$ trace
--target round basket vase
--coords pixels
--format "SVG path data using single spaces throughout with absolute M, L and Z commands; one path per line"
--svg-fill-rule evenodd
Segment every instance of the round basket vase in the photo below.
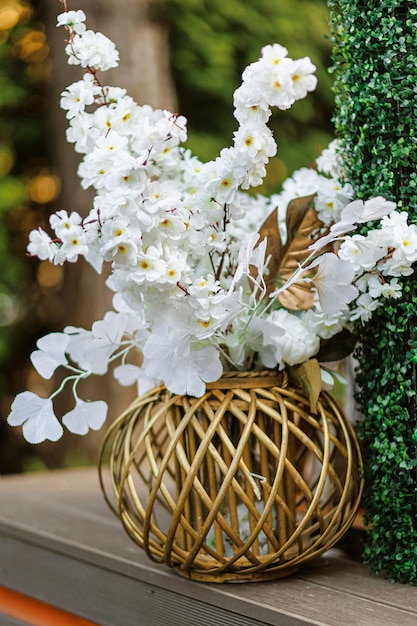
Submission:
M 294 386 L 285 373 L 256 372 L 240 373 L 233 372 L 208 385 L 205 395 L 199 398 L 175 395 L 160 387 L 140 397 L 112 425 L 105 437 L 99 464 L 101 485 L 108 504 L 120 518 L 126 531 L 151 559 L 175 568 L 179 574 L 191 579 L 211 582 L 268 580 L 287 576 L 334 545 L 354 521 L 360 501 L 363 486 L 360 448 L 352 426 L 327 392 L 320 395 L 316 413 L 311 413 L 309 400 L 302 389 Z

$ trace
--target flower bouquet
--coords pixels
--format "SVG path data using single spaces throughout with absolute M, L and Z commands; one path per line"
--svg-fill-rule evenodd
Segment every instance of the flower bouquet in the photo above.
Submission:
M 291 375 L 308 389 L 308 406 L 298 413 L 310 423 L 317 412 L 322 380 L 329 385 L 338 374 L 324 364 L 344 358 L 354 347 L 354 324 L 369 322 L 373 311 L 388 299 L 401 297 L 400 277 L 412 273 L 417 254 L 417 227 L 407 223 L 407 214 L 383 198 L 353 199 L 351 186 L 345 181 L 336 141 L 321 153 L 314 169 L 303 168 L 283 183 L 282 191 L 267 197 L 248 191 L 262 184 L 268 161 L 278 149 L 267 123 L 273 107 L 285 110 L 316 87 L 315 67 L 309 58 L 291 59 L 283 45 L 265 45 L 260 59 L 247 67 L 234 94 L 234 116 L 238 124 L 231 147 L 223 149 L 215 160 L 203 163 L 185 147 L 188 122 L 181 115 L 136 104 L 124 89 L 103 85 L 100 73 L 119 64 L 115 45 L 103 35 L 86 29 L 84 11 L 70 11 L 66 9 L 58 18 L 58 26 L 66 28 L 68 63 L 81 66 L 84 75 L 64 91 L 60 100 L 68 120 L 67 139 L 82 156 L 78 171 L 83 188 L 93 187 L 97 193 L 87 218 L 62 209 L 50 217 L 51 234 L 39 229 L 30 234 L 28 253 L 55 264 L 74 263 L 81 255 L 100 273 L 105 262 L 112 268 L 106 285 L 114 292 L 113 308 L 89 330 L 71 326 L 40 338 L 30 360 L 40 375 L 49 380 L 58 368 L 67 369 L 67 375 L 48 399 L 26 390 L 15 398 L 8 420 L 12 426 L 23 426 L 23 435 L 30 443 L 60 439 L 64 429 L 54 412 L 53 401 L 67 383 L 72 386 L 75 407 L 62 417 L 62 424 L 73 433 L 84 434 L 103 425 L 108 408 L 102 400 L 87 402 L 78 396 L 77 384 L 90 375 L 104 375 L 112 365 L 120 385 L 137 385 L 139 401 L 159 386 L 169 393 L 163 401 L 173 406 L 175 396 L 186 396 L 185 412 L 215 386 L 224 373 L 237 377 L 260 370 Z M 244 501 L 255 520 L 268 517 L 274 497 L 255 509 Z M 360 233 L 360 225 L 372 221 L 376 226 L 365 235 Z M 240 446 L 235 435 L 226 445 L 230 454 Z M 256 471 L 245 471 L 255 492 L 256 488 Z M 235 551 L 234 563 L 243 555 L 242 538 Z M 214 518 L 204 526 L 204 537 L 213 532 Z M 288 547 L 284 539 L 280 560 Z M 313 496 L 309 508 L 318 508 Z M 214 550 L 204 543 L 207 554 Z
M 285 110 L 315 88 L 314 64 L 307 58 L 292 60 L 280 44 L 264 46 L 261 58 L 244 70 L 241 85 L 234 93 L 234 115 L 239 125 L 231 147 L 223 149 L 216 160 L 204 164 L 181 145 L 187 138 L 187 120 L 178 114 L 137 105 L 123 89 L 103 86 L 97 74 L 119 64 L 114 44 L 102 34 L 87 30 L 83 11 L 65 11 L 57 19 L 68 32 L 68 62 L 82 67 L 84 76 L 65 90 L 60 101 L 69 121 L 67 139 L 83 157 L 78 171 L 83 189 L 93 186 L 97 193 L 88 217 L 62 210 L 49 218 L 53 236 L 39 229 L 31 233 L 28 253 L 53 263 L 76 262 L 81 255 L 100 273 L 104 262 L 112 264 L 107 286 L 114 291 L 114 309 L 87 329 L 69 327 L 41 338 L 30 359 L 40 375 L 49 380 L 59 366 L 69 371 L 60 388 L 47 400 L 25 391 L 15 399 L 8 423 L 23 426 L 24 437 L 32 443 L 58 439 L 64 431 L 53 410 L 53 400 L 65 384 L 71 382 L 76 406 L 61 419 L 69 431 L 81 434 L 103 426 L 107 408 L 103 401 L 85 403 L 77 394 L 77 383 L 88 376 L 105 374 L 110 364 L 119 363 L 113 372 L 121 385 L 137 384 L 139 395 L 163 382 L 172 393 L 202 396 L 206 383 L 219 379 L 224 370 L 246 371 L 258 368 L 290 368 L 331 352 L 331 361 L 346 354 L 320 349 L 351 331 L 355 321 L 367 322 L 385 299 L 401 297 L 399 277 L 412 273 L 417 254 L 417 227 L 407 224 L 407 213 L 395 211 L 395 204 L 380 198 L 352 201 L 352 187 L 343 182 L 343 164 L 338 161 L 336 141 L 317 158 L 317 169 L 302 168 L 284 183 L 282 191 L 268 198 L 245 191 L 262 183 L 268 160 L 276 154 L 276 143 L 267 125 L 272 106 Z M 377 220 L 377 225 L 366 236 L 353 233 L 361 223 Z M 329 375 L 322 367 L 322 377 L 329 382 Z

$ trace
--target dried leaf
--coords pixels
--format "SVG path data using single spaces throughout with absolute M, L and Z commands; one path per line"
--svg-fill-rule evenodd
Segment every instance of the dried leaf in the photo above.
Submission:
M 291 374 L 298 380 L 299 380 L 309 394 L 310 407 L 310 411 L 315 414 L 317 413 L 317 404 L 321 389 L 321 374 L 319 362 L 315 359 L 310 359 L 299 366 L 291 368 Z
M 271 257 L 269 265 L 269 274 L 266 278 L 267 292 L 271 293 L 284 284 L 294 273 L 298 268 L 299 264 L 307 258 L 310 253 L 308 247 L 312 242 L 312 236 L 322 225 L 314 208 L 313 201 L 314 195 L 292 200 L 288 205 L 286 225 L 287 229 L 287 240 L 284 246 L 278 228 L 277 209 L 272 213 L 264 223 L 260 230 L 260 240 L 267 238 L 267 249 L 266 254 Z M 290 310 L 303 310 L 313 307 L 313 292 L 310 284 L 300 279 L 279 295 L 278 299 L 283 306 Z

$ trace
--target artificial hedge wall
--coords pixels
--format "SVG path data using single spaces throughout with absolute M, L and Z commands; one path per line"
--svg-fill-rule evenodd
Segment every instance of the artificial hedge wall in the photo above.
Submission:
M 378 195 L 397 202 L 399 209 L 409 212 L 409 222 L 417 223 L 417 9 L 415 0 L 328 0 L 334 45 L 336 111 L 334 120 L 347 175 L 358 197 L 367 198 Z M 364 556 L 375 572 L 384 574 L 392 580 L 417 584 L 417 417 L 416 402 L 417 380 L 417 278 L 413 275 L 403 279 L 403 297 L 375 311 L 371 323 L 357 328 L 360 347 L 356 354 L 359 364 L 356 376 L 358 405 L 365 418 L 358 428 L 363 444 L 366 482 L 364 502 L 369 535 Z

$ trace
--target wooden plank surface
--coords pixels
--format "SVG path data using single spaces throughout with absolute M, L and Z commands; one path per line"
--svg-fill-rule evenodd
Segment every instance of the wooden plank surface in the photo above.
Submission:
M 34 626 L 96 626 L 93 622 L 87 621 L 74 615 L 55 608 L 49 605 L 6 588 L 0 586 L 0 625 L 7 620 L 11 622 Z
M 332 551 L 302 569 L 290 578 L 261 583 L 215 585 L 187 581 L 163 565 L 153 563 L 126 535 L 117 519 L 105 505 L 94 468 L 9 477 L 0 480 L 0 584 L 76 614 L 104 626 L 194 626 L 200 624 L 207 626 L 301 626 L 307 624 L 322 626 L 417 626 L 417 588 L 393 584 L 371 575 L 365 566 L 340 557 L 337 551 Z

